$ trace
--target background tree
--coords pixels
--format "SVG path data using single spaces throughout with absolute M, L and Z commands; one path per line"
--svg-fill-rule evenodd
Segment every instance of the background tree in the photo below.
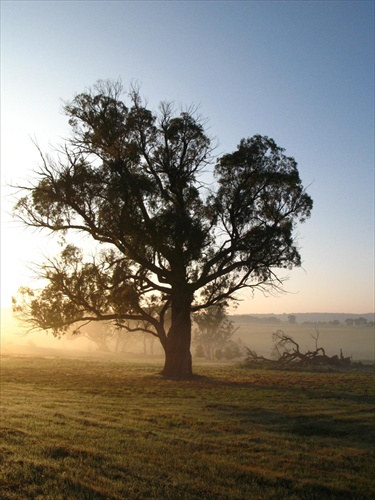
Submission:
M 204 184 L 202 176 L 213 163 L 211 141 L 205 132 L 203 120 L 191 109 L 176 114 L 171 104 L 161 103 L 157 114 L 148 109 L 135 88 L 128 93 L 129 106 L 122 101 L 123 89 L 119 82 L 98 82 L 93 89 L 78 95 L 64 106 L 73 133 L 53 158 L 41 153 L 41 165 L 34 185 L 24 186 L 25 194 L 15 206 L 15 215 L 27 225 L 65 235 L 73 231 L 86 234 L 101 245 L 99 253 L 91 259 L 75 246 L 69 243 L 59 256 L 50 259 L 35 270 L 37 275 L 48 283 L 41 291 L 22 288 L 13 306 L 37 328 L 52 329 L 55 335 L 63 334 L 74 322 L 111 320 L 118 326 L 132 331 L 135 321 L 139 329 L 158 338 L 165 351 L 164 376 L 189 379 L 192 375 L 191 342 L 191 314 L 235 297 L 236 292 L 244 288 L 281 290 L 282 280 L 275 274 L 278 268 L 290 269 L 301 264 L 300 254 L 293 238 L 294 226 L 310 216 L 312 201 L 302 186 L 295 159 L 285 155 L 272 139 L 258 135 L 241 141 L 236 151 L 218 159 L 213 169 L 217 184 L 215 190 Z
M 211 360 L 215 358 L 217 352 L 223 353 L 226 349 L 229 355 L 234 349 L 231 340 L 234 334 L 239 329 L 234 327 L 233 323 L 227 317 L 225 304 L 219 304 L 199 312 L 194 315 L 194 320 L 198 327 L 195 333 L 194 341 L 197 347 L 196 354 L 199 353 L 207 359 Z
M 367 319 L 363 317 L 359 317 L 359 318 L 354 319 L 354 324 L 357 326 L 366 326 L 367 324 Z
M 291 324 L 295 324 L 297 323 L 297 319 L 295 315 L 288 315 L 288 322 Z
M 79 331 L 81 336 L 89 340 L 94 343 L 99 351 L 110 352 L 110 341 L 112 340 L 114 332 L 108 323 L 104 322 L 96 322 L 83 326 Z M 73 332 L 73 337 L 75 336 Z

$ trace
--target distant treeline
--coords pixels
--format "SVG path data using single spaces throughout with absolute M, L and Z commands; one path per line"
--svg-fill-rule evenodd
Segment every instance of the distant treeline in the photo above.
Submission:
M 267 315 L 249 315 L 245 314 L 241 315 L 230 315 L 229 319 L 235 323 L 248 324 L 275 324 L 275 325 L 283 323 L 307 325 L 346 326 L 371 327 L 375 327 L 375 313 L 371 313 L 358 316 L 353 314 L 333 313 L 297 313 L 295 314 Z
M 236 322 L 237 323 L 242 323 L 273 324 L 278 324 L 282 323 L 282 320 L 275 316 L 262 316 L 242 315 L 231 315 L 227 317 L 232 321 Z

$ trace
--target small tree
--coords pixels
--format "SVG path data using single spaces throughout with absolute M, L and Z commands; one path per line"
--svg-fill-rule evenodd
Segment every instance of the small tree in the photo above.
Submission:
M 195 334 L 195 342 L 198 346 L 202 346 L 203 354 L 207 359 L 211 360 L 215 358 L 215 353 L 224 349 L 229 348 L 229 342 L 235 332 L 239 328 L 234 328 L 233 323 L 227 319 L 226 310 L 225 306 L 222 304 L 211 307 L 194 315 L 194 319 L 198 327 L 198 329 Z
M 84 338 L 95 344 L 98 351 L 109 352 L 111 351 L 110 346 L 111 342 L 116 335 L 111 323 L 107 322 L 88 322 L 76 325 L 65 332 L 65 338 L 67 340 L 73 342 L 79 339 Z
M 297 323 L 296 319 L 297 320 L 296 316 L 294 315 L 288 315 L 288 320 L 290 324 L 295 324 Z
M 113 337 L 113 332 L 108 323 L 96 322 L 82 327 L 79 331 L 82 337 L 86 338 L 91 341 L 95 343 L 99 351 L 110 352 L 109 342 Z
M 40 152 L 42 161 L 35 184 L 23 187 L 26 193 L 15 206 L 15 215 L 27 225 L 62 235 L 74 231 L 88 235 L 102 245 L 100 253 L 91 261 L 78 247 L 69 244 L 57 258 L 51 258 L 37 269 L 37 275 L 48 283 L 41 291 L 23 288 L 15 300 L 15 308 L 36 327 L 51 330 L 61 336 L 74 322 L 111 320 L 119 327 L 132 330 L 135 321 L 137 328 L 158 338 L 165 351 L 164 376 L 189 379 L 192 375 L 191 342 L 191 314 L 235 297 L 237 291 L 245 288 L 279 291 L 283 282 L 276 274 L 277 268 L 290 268 L 301 265 L 300 254 L 293 238 L 294 226 L 310 216 L 312 201 L 302 186 L 295 159 L 285 155 L 272 139 L 258 135 L 241 141 L 236 151 L 217 159 L 213 172 L 216 179 L 216 189 L 204 184 L 202 175 L 213 164 L 211 140 L 205 132 L 203 122 L 191 108 L 176 115 L 171 104 L 162 103 L 157 114 L 147 108 L 136 89 L 129 90 L 129 106 L 122 99 L 122 88 L 119 83 L 99 82 L 93 89 L 78 95 L 64 107 L 72 129 L 72 135 L 54 158 Z

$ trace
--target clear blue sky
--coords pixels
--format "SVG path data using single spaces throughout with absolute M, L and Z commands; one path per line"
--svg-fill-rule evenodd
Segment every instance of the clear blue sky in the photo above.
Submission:
M 139 81 L 152 109 L 162 100 L 174 101 L 178 105 L 199 104 L 201 113 L 209 118 L 210 133 L 219 140 L 218 154 L 233 151 L 241 138 L 258 133 L 270 136 L 297 160 L 303 181 L 315 202 L 312 218 L 298 230 L 304 268 L 291 271 L 287 288 L 291 293 L 275 298 L 256 294 L 254 299 L 245 296 L 238 313 L 344 312 L 363 313 L 374 310 L 374 1 L 209 1 L 203 2 L 47 1 L 1 1 L 1 141 L 2 203 L 2 304 L 8 303 L 10 296 L 27 278 L 29 272 L 25 264 L 39 259 L 39 255 L 56 249 L 52 242 L 14 225 L 7 214 L 11 206 L 7 184 L 29 178 L 39 159 L 29 137 L 35 136 L 44 150 L 68 134 L 67 120 L 61 113 L 61 99 L 69 99 L 99 79 L 121 79 L 126 86 L 132 81 Z

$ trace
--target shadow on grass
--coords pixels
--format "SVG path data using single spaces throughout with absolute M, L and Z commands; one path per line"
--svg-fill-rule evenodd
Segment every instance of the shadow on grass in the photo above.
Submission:
M 343 442 L 354 443 L 366 450 L 372 448 L 371 443 L 375 442 L 375 430 L 372 424 L 359 422 L 354 416 L 352 419 L 342 418 L 326 415 L 320 412 L 314 413 L 307 415 L 298 415 L 262 408 L 253 408 L 240 404 L 236 405 L 223 403 L 211 403 L 206 405 L 206 408 L 217 416 L 228 421 L 242 425 L 253 427 L 260 427 L 268 429 L 275 433 L 282 435 L 293 435 L 306 438 L 322 438 L 337 439 Z M 371 409 L 367 412 L 371 415 Z
M 7 463 L 12 469 L 7 475 L 2 484 L 1 491 L 1 498 L 6 499 L 43 498 L 55 494 L 55 498 L 69 498 L 97 500 L 107 499 L 108 496 L 98 491 L 94 488 L 70 477 L 63 477 L 63 473 L 60 468 L 40 464 L 36 464 L 28 461 L 19 460 Z
M 284 387 L 278 384 L 276 389 L 275 384 L 266 383 L 262 383 L 262 371 L 258 371 L 255 375 L 252 371 L 248 381 L 244 380 L 225 380 L 212 376 L 196 375 L 191 379 L 187 381 L 175 381 L 179 383 L 195 383 L 199 386 L 214 387 L 227 387 L 235 389 L 240 388 L 254 389 L 272 392 L 276 390 L 279 393 L 293 393 L 297 395 L 304 395 L 312 399 L 336 399 L 356 403 L 375 405 L 374 394 L 349 394 L 342 391 L 332 391 L 332 384 L 328 390 L 323 387 L 310 389 L 301 385 L 294 387 L 291 383 Z M 293 371 L 273 371 L 265 371 L 269 383 L 271 374 L 275 372 L 275 382 L 277 383 L 276 377 L 280 373 L 284 373 L 288 375 L 293 375 Z M 297 377 L 303 373 L 314 376 L 315 372 L 305 372 L 298 371 L 296 372 Z M 325 373 L 316 372 L 317 381 L 320 375 L 325 375 Z M 351 372 L 344 372 L 343 375 Z

